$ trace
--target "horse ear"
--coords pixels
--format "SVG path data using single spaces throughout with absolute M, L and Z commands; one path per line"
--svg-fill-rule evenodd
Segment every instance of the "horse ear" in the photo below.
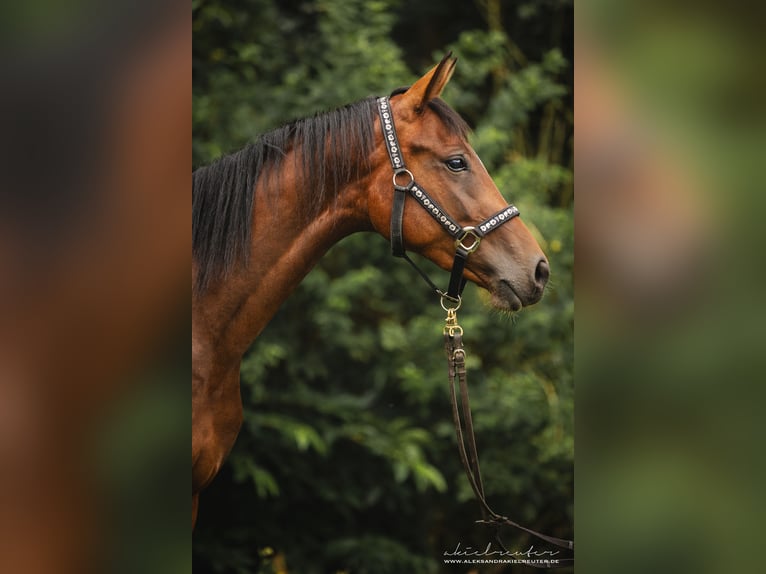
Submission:
M 457 60 L 449 51 L 439 63 L 413 84 L 404 94 L 403 102 L 407 104 L 405 109 L 411 110 L 418 114 L 422 112 L 426 104 L 431 100 L 439 96 L 453 74 Z

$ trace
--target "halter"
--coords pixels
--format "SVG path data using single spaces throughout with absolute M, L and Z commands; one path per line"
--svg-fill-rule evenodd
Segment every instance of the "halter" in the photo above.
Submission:
M 392 255 L 405 259 L 420 275 L 437 295 L 454 303 L 458 303 L 466 282 L 462 275 L 469 255 L 477 250 L 483 238 L 489 233 L 519 215 L 519 210 L 511 204 L 475 226 L 461 226 L 416 182 L 414 176 L 406 167 L 398 140 L 388 97 L 383 96 L 377 99 L 377 103 L 384 139 L 393 170 L 392 182 L 395 191 L 391 219 L 391 237 Z M 405 200 L 408 193 L 438 222 L 447 233 L 455 239 L 455 254 L 448 288 L 446 292 L 439 289 L 405 252 L 403 234 L 403 220 Z
M 414 176 L 406 167 L 398 140 L 388 97 L 378 97 L 377 103 L 384 139 L 393 170 L 393 186 L 395 191 L 391 219 L 391 235 L 392 255 L 405 259 L 440 297 L 442 307 L 447 313 L 446 323 L 443 331 L 448 362 L 448 371 L 453 420 L 456 433 L 460 458 L 470 485 L 480 504 L 483 519 L 477 522 L 495 526 L 495 540 L 507 552 L 499 533 L 499 526 L 510 526 L 526 532 L 553 545 L 570 550 L 574 549 L 573 541 L 561 539 L 537 532 L 493 511 L 486 500 L 482 481 L 469 401 L 465 360 L 466 354 L 462 341 L 463 330 L 457 322 L 457 311 L 461 303 L 461 295 L 466 283 L 463 273 L 468 256 L 477 250 L 483 238 L 489 233 L 520 214 L 516 206 L 510 205 L 475 226 L 461 226 L 416 182 Z M 403 214 L 407 194 L 411 195 L 455 240 L 456 249 L 447 292 L 440 290 L 406 253 L 403 236 Z M 519 560 L 530 566 L 547 569 L 573 566 L 574 558 L 564 558 L 552 562 Z M 460 409 L 458 405 L 458 389 L 460 397 Z

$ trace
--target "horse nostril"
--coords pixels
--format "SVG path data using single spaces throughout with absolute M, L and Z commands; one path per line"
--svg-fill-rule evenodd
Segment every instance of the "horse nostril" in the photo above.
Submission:
M 535 270 L 535 281 L 541 288 L 545 286 L 549 278 L 550 274 L 550 270 L 549 265 L 546 259 L 542 258 L 538 263 Z

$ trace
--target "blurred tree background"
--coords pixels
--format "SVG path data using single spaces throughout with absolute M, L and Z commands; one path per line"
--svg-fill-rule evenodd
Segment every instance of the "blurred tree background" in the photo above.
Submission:
M 193 0 L 193 161 L 195 167 L 241 147 L 262 133 L 294 119 L 409 84 L 451 49 L 459 58 L 456 72 L 443 96 L 475 129 L 471 141 L 504 195 L 515 204 L 551 261 L 552 279 L 542 303 L 511 317 L 492 311 L 477 288 L 469 285 L 460 318 L 465 330 L 475 423 L 489 501 L 495 509 L 532 528 L 563 537 L 573 537 L 573 363 L 572 2 L 567 0 L 405 2 L 401 0 Z M 244 358 L 241 375 L 245 420 L 234 451 L 214 483 L 203 495 L 193 543 L 195 572 L 396 574 L 477 571 L 443 564 L 442 555 L 459 544 L 483 549 L 493 534 L 475 522 L 481 514 L 460 466 L 451 420 L 445 362 L 441 345 L 442 308 L 408 266 L 390 256 L 388 243 L 374 234 L 348 237 L 329 252 L 286 303 Z M 536 542 L 521 532 L 506 533 L 511 550 L 524 550 Z M 482 572 L 509 572 L 511 567 L 495 564 Z M 447 274 L 430 268 L 443 283 Z

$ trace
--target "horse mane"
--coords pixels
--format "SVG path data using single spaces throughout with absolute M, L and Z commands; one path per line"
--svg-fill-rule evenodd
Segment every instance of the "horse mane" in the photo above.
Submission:
M 312 198 L 300 204 L 307 219 L 319 213 L 328 201 L 335 199 L 340 189 L 369 171 L 369 158 L 375 146 L 374 120 L 376 112 L 375 96 L 339 108 L 295 121 L 262 135 L 245 147 L 193 172 L 192 207 L 192 254 L 198 270 L 193 290 L 199 294 L 204 293 L 214 281 L 224 277 L 237 266 L 247 265 L 251 246 L 253 212 L 258 182 L 258 194 L 278 193 L 279 183 L 277 176 L 288 151 L 294 148 L 300 186 L 311 190 Z M 469 130 L 463 119 L 444 102 L 438 99 L 429 102 L 429 108 L 436 112 L 450 130 L 465 137 Z

